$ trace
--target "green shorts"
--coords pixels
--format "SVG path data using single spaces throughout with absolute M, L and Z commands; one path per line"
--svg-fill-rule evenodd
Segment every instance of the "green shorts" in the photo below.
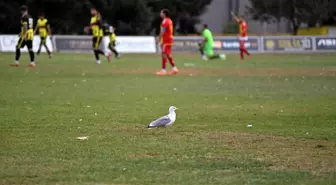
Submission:
M 208 45 L 205 45 L 203 49 L 204 53 L 208 56 L 210 56 L 214 55 L 213 47 Z

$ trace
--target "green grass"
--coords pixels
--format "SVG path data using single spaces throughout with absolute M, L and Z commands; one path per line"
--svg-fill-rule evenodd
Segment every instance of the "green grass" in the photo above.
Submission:
M 100 65 L 95 65 L 92 54 L 57 54 L 50 60 L 45 56 L 38 57 L 36 69 L 27 69 L 28 56 L 24 53 L 20 68 L 12 68 L 7 65 L 13 60 L 13 54 L 0 53 L 0 184 L 67 184 L 98 184 L 191 185 L 202 184 L 221 185 L 226 184 L 277 185 L 290 184 L 327 185 L 336 183 L 336 54 L 256 55 L 242 64 L 236 55 L 229 55 L 226 61 L 215 61 L 203 62 L 198 55 L 176 55 L 176 60 L 181 72 L 178 76 L 160 77 L 153 75 L 160 66 L 160 59 L 158 55 L 124 55 L 122 59 L 110 64 L 104 62 Z M 176 123 L 169 128 L 146 130 L 145 126 L 154 119 L 167 113 L 169 105 L 175 105 L 180 109 Z M 75 140 L 80 136 L 90 136 L 87 141 Z M 253 128 L 247 128 L 247 124 L 252 124 Z

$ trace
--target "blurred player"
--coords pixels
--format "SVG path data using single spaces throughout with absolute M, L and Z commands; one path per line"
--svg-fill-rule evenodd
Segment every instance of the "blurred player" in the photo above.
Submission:
M 170 14 L 169 10 L 165 9 L 163 9 L 160 14 L 160 15 L 163 20 L 161 25 L 161 29 L 159 37 L 157 41 L 160 41 L 161 46 L 162 64 L 162 70 L 156 73 L 158 75 L 167 75 L 166 67 L 167 59 L 172 67 L 172 71 L 169 73 L 172 75 L 176 75 L 179 71 L 177 67 L 175 65 L 173 57 L 171 56 L 173 40 L 173 23 L 171 19 L 170 18 Z
M 51 30 L 50 25 L 48 21 L 45 17 L 44 12 L 40 13 L 39 18 L 37 22 L 37 25 L 34 32 L 36 34 L 38 30 L 39 32 L 39 33 L 41 41 L 38 49 L 37 54 L 38 55 L 40 54 L 42 46 L 44 46 L 50 58 L 52 57 L 52 55 L 46 43 L 46 38 L 47 40 L 48 35 L 51 35 Z
M 90 22 L 90 26 L 85 27 L 85 31 L 87 32 L 91 31 L 93 37 L 92 40 L 92 45 L 96 61 L 97 64 L 101 64 L 99 55 L 104 55 L 104 53 L 103 51 L 99 49 L 100 44 L 102 40 L 103 34 L 103 24 L 101 20 L 102 19 L 100 14 L 97 10 L 96 8 L 91 8 L 91 14 L 92 16 Z M 111 58 L 107 57 L 109 61 L 109 59 Z
M 247 35 L 248 27 L 247 22 L 242 18 L 244 17 L 237 17 L 232 11 L 231 13 L 232 15 L 235 20 L 239 25 L 240 35 L 239 33 L 240 48 L 240 52 L 241 60 L 244 60 L 244 54 L 250 56 L 250 54 L 247 50 L 245 46 L 245 42 L 248 41 L 248 33 Z
M 22 15 L 21 20 L 21 31 L 19 40 L 16 46 L 16 51 L 15 60 L 14 64 L 11 64 L 11 66 L 18 67 L 19 65 L 19 60 L 22 52 L 19 50 L 25 46 L 27 46 L 29 52 L 30 58 L 30 62 L 29 67 L 35 67 L 35 63 L 34 60 L 35 56 L 33 50 L 33 41 L 34 35 L 33 24 L 33 19 L 28 13 L 28 7 L 23 5 L 22 7 L 21 5 L 20 11 Z
M 200 50 L 203 60 L 213 59 L 217 59 L 219 58 L 223 60 L 224 60 L 226 56 L 223 54 L 218 54 L 214 53 L 213 49 L 214 45 L 214 40 L 211 32 L 209 29 L 207 24 L 204 24 L 202 30 L 202 35 L 204 39 L 202 43 L 200 43 Z
M 104 25 L 104 39 L 103 37 L 105 52 L 106 56 L 110 57 L 111 53 L 109 52 L 112 51 L 117 59 L 118 58 L 120 57 L 120 56 L 115 47 L 116 45 L 116 34 L 115 34 L 113 26 L 109 25 L 105 20 Z M 108 48 L 105 48 L 106 44 L 105 42 L 108 42 L 107 47 Z M 111 51 L 108 51 L 109 50 Z M 109 60 L 110 62 L 110 59 Z

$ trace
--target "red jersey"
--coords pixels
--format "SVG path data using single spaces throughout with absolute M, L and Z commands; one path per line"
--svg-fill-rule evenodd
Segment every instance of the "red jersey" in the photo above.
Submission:
M 163 44 L 172 44 L 173 42 L 173 23 L 171 19 L 169 18 L 165 18 L 162 22 L 161 27 L 161 31 L 163 31 L 163 34 L 161 40 Z
M 244 37 L 248 36 L 247 35 L 248 26 L 246 21 L 241 21 L 243 22 L 240 22 L 239 26 L 240 32 L 240 36 Z

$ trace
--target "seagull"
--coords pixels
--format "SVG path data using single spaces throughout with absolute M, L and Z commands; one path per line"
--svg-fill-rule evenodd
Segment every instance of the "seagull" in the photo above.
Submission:
M 174 123 L 176 119 L 176 115 L 175 110 L 177 110 L 179 109 L 174 106 L 170 106 L 169 109 L 169 114 L 158 119 L 150 123 L 146 128 L 150 128 L 149 129 L 156 127 L 166 127 Z

